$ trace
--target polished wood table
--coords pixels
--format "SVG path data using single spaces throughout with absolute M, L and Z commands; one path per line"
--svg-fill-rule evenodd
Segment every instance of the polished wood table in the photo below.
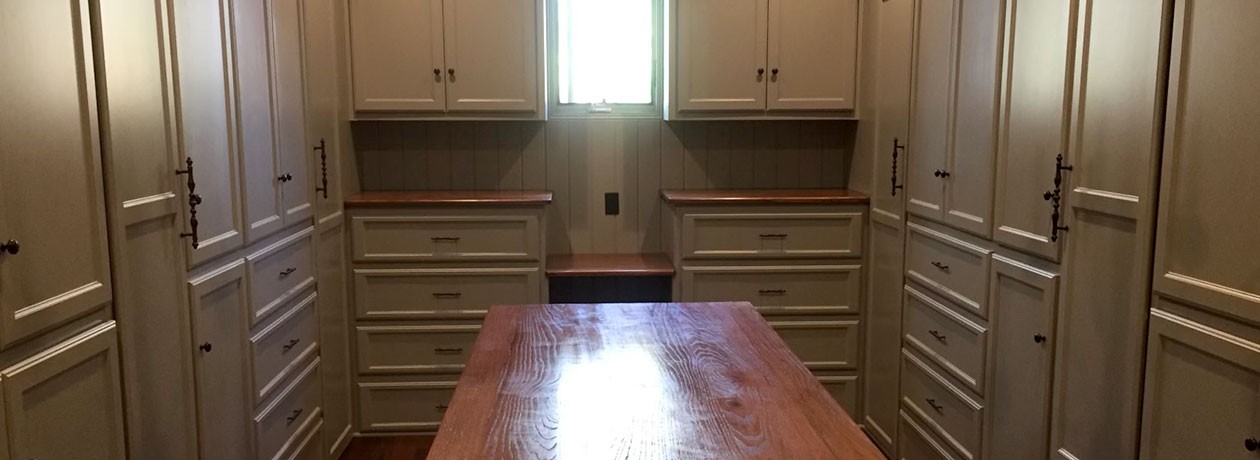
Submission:
M 844 460 L 885 459 L 749 303 L 726 303 L 492 306 L 436 437 L 429 459 L 532 459 L 709 459 Z

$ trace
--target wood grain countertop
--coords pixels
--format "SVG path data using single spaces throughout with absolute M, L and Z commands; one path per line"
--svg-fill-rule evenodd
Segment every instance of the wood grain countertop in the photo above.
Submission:
M 884 460 L 883 456 L 749 303 L 730 303 L 492 306 L 441 424 L 428 460 L 481 459 L 807 459 Z
M 551 203 L 553 195 L 552 191 L 378 191 L 359 193 L 346 199 L 345 206 L 351 208 L 406 207 L 450 206 L 454 205 L 465 206 L 471 205 L 500 206 L 537 206 Z
M 673 204 L 793 204 L 865 204 L 869 202 L 869 197 L 861 193 L 844 189 L 765 189 L 763 190 L 661 190 L 660 195 L 665 202 Z
M 611 276 L 674 276 L 675 270 L 666 254 L 651 253 L 649 254 L 577 254 L 548 256 L 546 264 L 546 275 L 550 277 Z

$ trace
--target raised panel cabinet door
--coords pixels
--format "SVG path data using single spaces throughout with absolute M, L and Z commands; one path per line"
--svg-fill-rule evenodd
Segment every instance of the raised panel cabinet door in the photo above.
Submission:
M 303 0 L 269 0 L 270 28 L 272 36 L 272 62 L 275 99 L 278 164 L 282 188 L 282 206 L 285 226 L 293 226 L 300 222 L 309 222 L 314 213 L 312 170 L 313 157 L 308 153 L 307 143 L 306 100 L 302 39 L 302 16 Z
M 0 385 L 3 391 L 9 459 L 29 459 L 122 460 L 126 458 L 124 447 L 122 389 L 116 328 L 114 321 L 108 321 L 0 372 Z
M 1060 242 L 1066 233 L 1053 227 L 1052 214 L 1055 210 L 1046 194 L 1055 190 L 1056 173 L 1062 173 L 1061 196 L 1066 202 L 1070 171 L 1056 171 L 1056 157 L 1067 153 L 1069 111 L 1073 73 L 1073 32 L 1078 0 L 1012 1 L 1008 5 L 1008 30 L 999 146 L 996 173 L 995 240 L 1004 245 L 1054 261 L 1060 258 Z M 1063 212 L 1060 208 L 1057 226 L 1063 226 Z
M 942 219 L 945 184 L 949 179 L 945 169 L 950 143 L 950 108 L 953 98 L 953 60 L 957 7 L 957 0 L 920 1 L 916 21 L 910 137 L 911 156 L 906 176 L 907 208 L 910 213 L 937 220 Z
M 306 73 L 306 127 L 307 151 L 313 162 L 311 172 L 317 220 L 322 221 L 341 215 L 343 208 L 341 196 L 339 135 L 338 130 L 340 121 L 339 103 L 340 85 L 338 75 L 342 65 L 340 47 L 337 40 L 338 23 L 337 16 L 341 3 L 335 0 L 308 0 L 303 3 L 303 48 Z
M 36 2 L 19 0 L 0 0 L 0 101 L 0 211 L 0 349 L 101 307 L 112 299 L 101 167 L 90 5 L 87 1 Z
M 1167 113 L 1159 205 L 1154 290 L 1253 322 L 1260 322 L 1260 262 L 1256 248 L 1256 216 L 1260 214 L 1260 181 L 1255 180 L 1260 172 L 1260 131 L 1255 128 L 1260 125 L 1260 88 L 1237 77 L 1260 72 L 1260 56 L 1244 51 L 1260 40 L 1260 30 L 1254 26 L 1260 19 L 1260 3 L 1240 0 L 1201 1 L 1178 1 L 1174 16 Z
M 443 4 L 446 75 L 449 111 L 489 111 L 540 112 L 540 65 L 539 60 L 544 44 L 541 39 L 542 0 L 445 0 Z
M 349 0 L 350 41 L 354 110 L 361 112 L 407 112 L 444 111 L 446 107 L 446 87 L 443 43 L 442 0 Z
M 228 77 L 230 73 L 230 37 L 223 33 L 232 26 L 227 13 L 229 9 L 228 0 L 173 0 L 171 7 L 176 96 L 181 158 L 181 181 L 189 185 L 195 183 L 195 192 L 182 187 L 184 232 L 197 234 L 187 241 L 188 263 L 195 266 L 241 246 L 244 240 L 245 227 L 239 185 L 233 83 Z M 193 160 L 193 170 L 188 173 L 186 160 Z M 194 201 L 196 214 L 192 215 Z M 191 225 L 195 216 L 197 225 Z
M 1059 275 L 995 254 L 991 278 L 991 300 L 993 304 L 990 326 L 992 345 L 988 402 L 992 412 L 988 435 L 989 445 L 984 458 L 1042 460 L 1048 459 L 1049 420 L 1054 343 L 1054 326 L 1058 295 Z
M 955 55 L 956 71 L 951 148 L 945 170 L 949 172 L 943 211 L 943 222 L 975 234 L 986 236 L 991 234 L 993 206 L 994 164 L 997 147 L 998 108 L 1006 0 L 966 0 L 958 8 L 958 41 Z
M 876 74 L 879 82 L 875 96 L 876 121 L 878 137 L 875 158 L 874 191 L 871 201 L 872 219 L 883 219 L 903 225 L 905 207 L 909 130 L 915 4 L 915 0 L 891 0 L 874 4 L 879 10 L 877 50 L 878 58 Z
M 1152 309 L 1145 381 L 1140 456 L 1140 460 L 1174 460 L 1195 458 L 1227 460 L 1254 460 L 1260 453 L 1260 388 L 1260 344 L 1169 313 L 1159 309 Z
M 202 460 L 230 460 L 251 458 L 249 433 L 252 428 L 248 422 L 253 417 L 246 401 L 251 401 L 247 388 L 244 332 L 247 326 L 245 316 L 248 306 L 245 261 L 237 259 L 194 276 L 188 280 L 193 338 L 188 352 L 192 354 L 196 379 L 199 442 Z
M 350 329 L 346 277 L 345 225 L 338 225 L 326 230 L 321 230 L 317 236 L 318 245 L 317 250 L 318 263 L 317 270 L 319 294 L 317 307 L 319 312 L 320 350 L 324 419 L 323 447 L 327 453 L 327 458 L 338 458 L 341 450 L 347 446 L 353 433 L 351 406 L 352 395 L 350 365 L 349 334 Z
M 284 225 L 281 191 L 283 179 L 278 159 L 277 95 L 272 90 L 279 90 L 279 85 L 273 85 L 271 17 L 275 11 L 270 7 L 271 0 L 232 0 L 232 18 L 233 58 L 235 98 L 238 109 L 236 122 L 243 187 L 243 202 L 246 224 L 246 240 L 252 243 L 281 229 Z
M 898 423 L 900 370 L 899 361 L 902 339 L 902 287 L 904 280 L 904 227 L 891 225 L 876 217 L 871 224 L 869 281 L 864 352 L 863 411 L 862 424 L 877 444 L 886 452 L 895 456 L 898 436 Z M 907 3 L 911 0 L 895 0 Z
M 670 77 L 677 92 L 676 101 L 679 111 L 758 111 L 766 109 L 766 87 L 770 71 L 767 67 L 768 0 L 674 0 L 677 16 L 675 29 L 670 34 L 678 38 L 673 45 L 675 74 Z
M 858 25 L 858 0 L 769 0 L 769 30 L 768 55 L 769 76 L 767 110 L 854 110 L 855 104 Z

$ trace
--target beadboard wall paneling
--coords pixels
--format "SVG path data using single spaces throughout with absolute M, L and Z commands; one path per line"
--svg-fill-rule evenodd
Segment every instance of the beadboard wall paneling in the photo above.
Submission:
M 548 208 L 548 253 L 628 253 L 661 251 L 663 212 L 659 197 L 659 189 L 778 188 L 846 187 L 856 124 L 844 121 L 690 122 L 665 122 L 658 120 L 575 120 L 488 122 L 354 122 L 353 135 L 362 190 L 514 190 L 545 189 L 555 191 L 554 203 Z M 604 193 L 620 192 L 622 213 L 614 217 L 603 214 Z

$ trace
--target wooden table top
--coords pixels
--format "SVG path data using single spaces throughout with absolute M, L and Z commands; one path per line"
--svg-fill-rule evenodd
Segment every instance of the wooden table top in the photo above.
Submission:
M 813 459 L 846 460 L 885 459 L 749 303 L 727 303 L 492 306 L 441 425 L 428 459 L 579 459 Z
M 346 199 L 345 204 L 346 208 L 364 208 L 424 206 L 477 205 L 496 206 L 521 206 L 546 205 L 552 201 L 553 193 L 549 191 L 377 191 L 359 193 Z
M 864 204 L 869 202 L 869 197 L 862 193 L 845 189 L 772 189 L 770 190 L 660 190 L 661 197 L 666 203 L 699 205 L 712 204 Z
M 646 254 L 569 254 L 547 256 L 546 275 L 550 277 L 613 276 L 674 276 L 675 270 L 666 254 L 648 253 Z

